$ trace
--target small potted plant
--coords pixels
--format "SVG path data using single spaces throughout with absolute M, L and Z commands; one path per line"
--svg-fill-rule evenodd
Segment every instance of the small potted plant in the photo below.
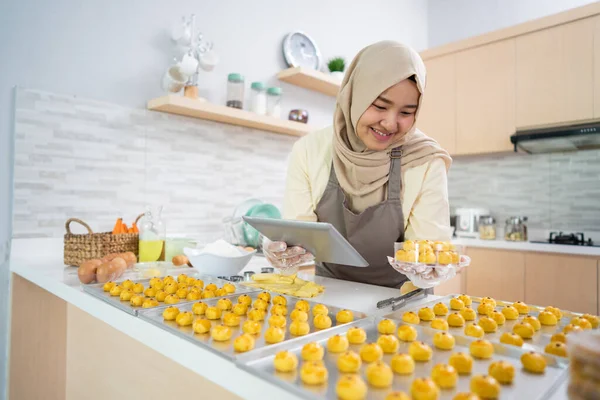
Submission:
M 336 57 L 328 61 L 328 68 L 330 72 L 331 76 L 335 78 L 341 82 L 342 81 L 344 76 L 345 62 L 344 58 L 340 57 Z

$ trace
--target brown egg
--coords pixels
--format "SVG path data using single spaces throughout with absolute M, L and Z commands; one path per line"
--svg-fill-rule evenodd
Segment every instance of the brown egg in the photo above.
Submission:
M 78 269 L 78 276 L 81 283 L 86 284 L 93 282 L 96 278 L 96 273 L 98 266 L 102 264 L 101 260 L 93 259 L 94 260 L 89 260 L 82 263 Z
M 110 276 L 109 264 L 107 263 L 103 263 L 97 268 L 96 273 L 96 280 L 100 283 L 104 283 L 110 281 L 108 280 L 112 280 Z
M 180 266 L 187 265 L 189 261 L 187 257 L 184 255 L 178 255 L 173 257 L 172 262 L 175 266 Z
M 121 271 L 112 264 L 112 262 L 109 262 L 104 264 L 106 267 L 105 271 L 107 280 L 114 281 L 116 280 L 122 275 L 123 271 Z M 97 276 L 96 278 L 98 282 L 103 283 L 105 282 L 100 281 L 99 273 L 97 270 Z M 98 268 L 100 269 L 102 266 Z
M 124 252 L 126 253 L 121 253 L 119 256 L 125 260 L 127 264 L 127 267 L 130 268 L 137 262 L 137 258 L 133 252 Z
M 94 281 L 96 277 L 96 268 L 93 266 L 89 265 L 85 265 L 78 268 L 78 272 L 77 270 L 79 280 L 83 284 L 88 284 Z
M 119 254 L 117 253 L 113 253 L 106 255 L 100 260 L 104 263 L 106 263 L 119 256 Z
M 121 257 L 117 257 L 110 261 L 110 262 L 116 269 L 122 273 L 127 269 L 127 265 L 126 261 L 122 258 Z
M 97 268 L 99 266 L 103 263 L 100 259 L 91 259 L 85 261 L 80 264 L 80 267 L 86 265 L 93 265 Z

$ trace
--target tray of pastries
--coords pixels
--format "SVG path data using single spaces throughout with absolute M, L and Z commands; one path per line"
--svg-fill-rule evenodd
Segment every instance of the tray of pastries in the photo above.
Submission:
M 195 302 L 204 299 L 225 297 L 238 293 L 250 293 L 257 290 L 242 285 L 207 275 L 203 275 L 193 270 L 174 276 L 156 277 L 148 279 L 127 280 L 116 282 L 109 281 L 105 283 L 82 285 L 83 291 L 133 315 L 137 315 L 139 310 L 158 307 L 166 305 L 176 305 Z
M 408 323 L 440 330 L 444 330 L 454 335 L 460 334 L 471 337 L 542 352 L 566 358 L 568 353 L 566 344 L 569 336 L 585 330 L 598 330 L 599 318 L 593 315 L 575 313 L 550 306 L 544 307 L 529 305 L 521 301 L 511 302 L 496 300 L 490 297 L 474 297 L 462 294 L 446 296 L 418 306 L 406 307 L 386 316 L 400 319 Z
M 278 343 L 285 343 L 311 334 L 365 318 L 364 313 L 335 307 L 283 295 L 275 295 L 268 292 L 253 292 L 222 298 L 205 299 L 195 302 L 141 311 L 139 317 L 191 342 L 207 348 L 227 358 L 233 358 L 243 353 L 271 346 Z
M 236 361 L 240 367 L 286 388 L 304 398 L 397 400 L 402 399 L 473 399 L 480 398 L 503 399 L 542 399 L 566 378 L 566 364 L 555 356 L 468 336 L 385 318 L 368 318 L 286 344 L 278 345 L 242 355 Z

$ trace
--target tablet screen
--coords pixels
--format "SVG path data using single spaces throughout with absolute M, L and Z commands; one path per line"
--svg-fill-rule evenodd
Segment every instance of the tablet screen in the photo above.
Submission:
M 271 241 L 283 241 L 290 245 L 295 245 L 302 246 L 313 254 L 317 262 L 324 262 L 357 267 L 367 267 L 368 263 L 348 241 L 329 223 L 274 219 L 247 217 L 243 217 L 244 220 Z

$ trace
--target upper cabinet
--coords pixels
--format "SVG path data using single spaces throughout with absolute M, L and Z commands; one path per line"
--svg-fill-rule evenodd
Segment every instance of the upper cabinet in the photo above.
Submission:
M 594 62 L 593 60 L 594 70 L 593 72 L 594 76 L 594 118 L 600 118 L 600 16 L 595 16 L 593 24 L 594 32 L 594 36 L 593 40 L 594 44 Z
M 515 130 L 515 39 L 506 40 L 456 53 L 456 122 L 457 126 L 456 145 L 456 154 L 477 154 L 509 151 L 513 148 L 509 138 Z
M 427 80 L 425 93 L 419 114 L 417 125 L 424 133 L 438 141 L 441 146 L 451 154 L 456 153 L 456 74 L 455 55 L 438 57 L 425 61 L 427 72 Z
M 516 127 L 523 127 L 563 123 L 594 118 L 594 75 L 593 71 L 594 51 L 594 26 L 597 21 L 596 17 L 583 19 L 516 37 Z
M 508 152 L 514 150 L 509 138 L 517 129 L 584 122 L 600 118 L 600 1 L 507 28 L 426 50 L 421 53 L 427 68 L 427 83 L 418 125 L 426 134 L 435 138 L 453 155 L 466 155 Z

